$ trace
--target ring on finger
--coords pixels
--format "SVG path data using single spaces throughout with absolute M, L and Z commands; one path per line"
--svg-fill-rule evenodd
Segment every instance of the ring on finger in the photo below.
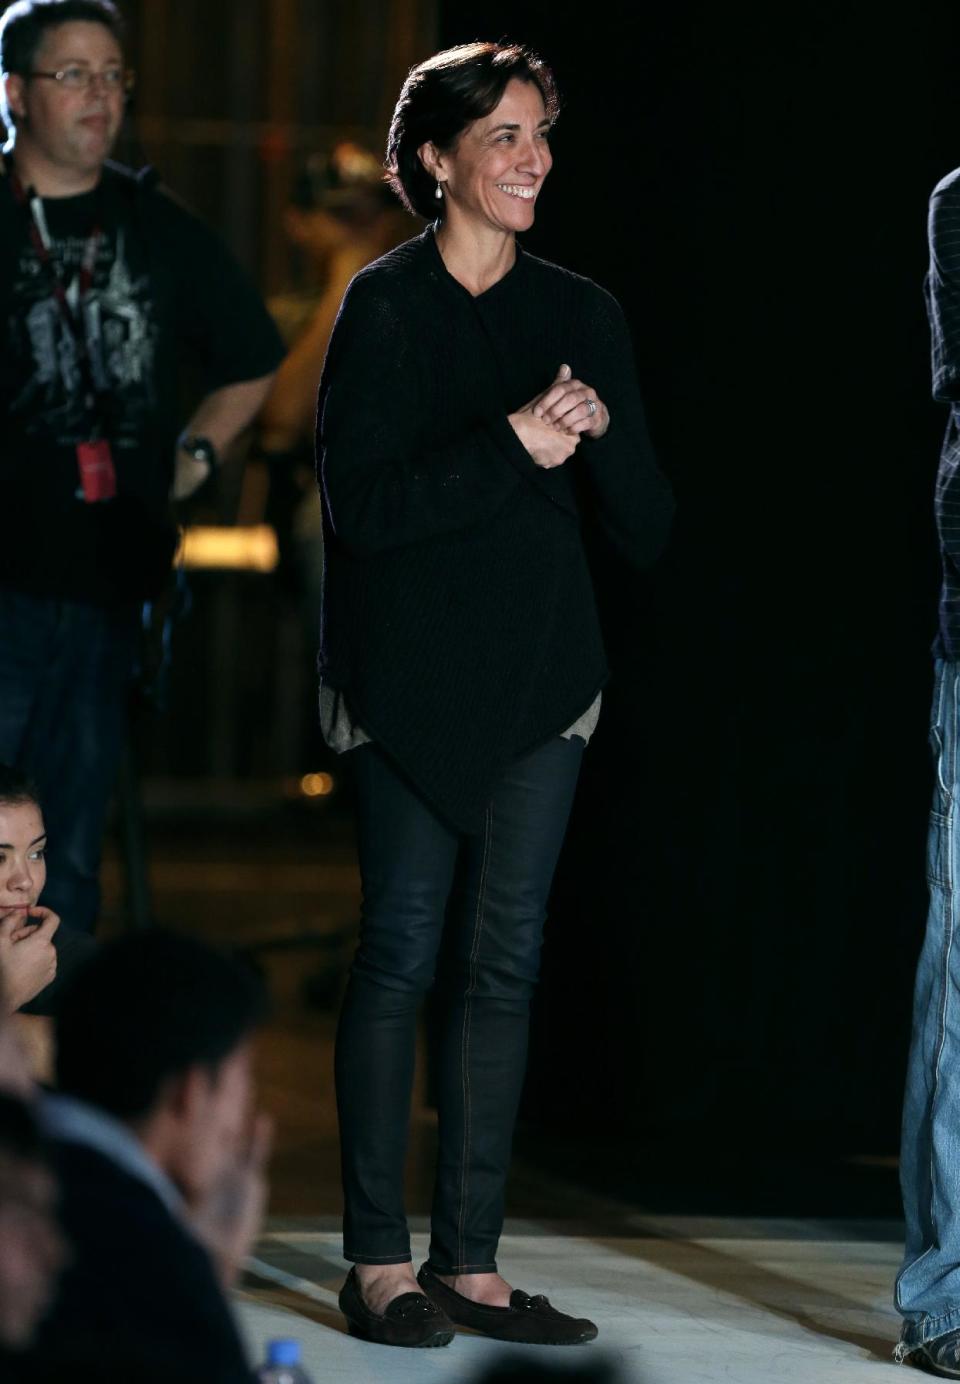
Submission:
M 588 413 L 591 418 L 597 413 L 597 401 L 589 397 L 586 402 Z

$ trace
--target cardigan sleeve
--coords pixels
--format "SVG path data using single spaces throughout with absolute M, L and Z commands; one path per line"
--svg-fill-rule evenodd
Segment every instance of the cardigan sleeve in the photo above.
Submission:
M 925 287 L 931 334 L 933 393 L 937 400 L 960 402 L 960 185 L 953 181 L 939 185 L 930 199 L 928 230 L 930 258 Z
M 960 183 L 954 174 L 938 184 L 931 197 L 928 218 L 929 265 L 924 286 L 930 330 L 933 398 L 953 404 L 941 455 L 936 488 L 936 517 L 942 553 L 949 564 L 960 565 L 960 467 L 956 462 L 960 430 L 960 267 Z
M 610 412 L 610 424 L 604 437 L 597 439 L 584 438 L 578 451 L 584 460 L 598 503 L 599 520 L 608 538 L 630 564 L 641 569 L 650 566 L 662 552 L 668 538 L 675 507 L 671 487 L 656 463 L 637 380 L 632 342 L 621 308 L 612 295 L 592 284 L 581 329 L 582 357 L 572 362 L 575 375 L 594 388 Z
M 466 528 L 494 515 L 522 479 L 509 458 L 508 449 L 517 440 L 505 417 L 494 416 L 442 446 L 424 446 L 423 435 L 426 422 L 419 349 L 395 295 L 377 283 L 375 276 L 361 276 L 349 287 L 336 323 L 321 383 L 318 411 L 318 464 L 328 515 L 339 540 L 357 554 L 369 554 Z

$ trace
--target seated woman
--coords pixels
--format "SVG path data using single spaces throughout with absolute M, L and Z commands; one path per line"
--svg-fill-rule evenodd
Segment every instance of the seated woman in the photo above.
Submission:
M 41 1076 L 47 1064 L 48 1037 L 45 1024 L 36 1017 L 53 1014 L 64 973 L 97 945 L 87 935 L 60 925 L 59 917 L 39 902 L 46 878 L 45 852 L 46 834 L 40 804 L 28 780 L 20 771 L 0 763 L 0 980 L 3 1009 L 8 1013 L 26 1010 L 31 1017 L 30 1023 L 21 1021 L 21 1037 L 31 1055 L 34 1070 Z
M 52 911 L 39 905 L 38 901 L 46 879 L 45 849 L 46 833 L 39 804 L 26 778 L 16 770 L 0 764 L 0 971 L 3 977 L 7 1010 L 13 1012 L 32 1000 L 55 980 L 57 969 L 57 955 L 53 939 L 61 921 Z

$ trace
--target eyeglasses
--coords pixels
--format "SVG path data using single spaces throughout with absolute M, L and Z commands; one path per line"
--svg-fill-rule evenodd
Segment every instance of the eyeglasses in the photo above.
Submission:
M 42 78 L 57 81 L 64 89 L 74 92 L 85 92 L 99 80 L 108 92 L 122 92 L 129 95 L 135 85 L 135 74 L 132 69 L 108 68 L 101 72 L 96 72 L 85 66 L 74 65 L 57 71 L 35 71 L 25 74 L 31 78 Z

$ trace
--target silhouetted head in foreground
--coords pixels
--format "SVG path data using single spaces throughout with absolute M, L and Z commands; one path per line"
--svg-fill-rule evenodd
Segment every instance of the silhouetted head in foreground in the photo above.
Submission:
M 56 1019 L 56 1071 L 58 1091 L 86 1102 L 130 1126 L 188 1199 L 203 1195 L 232 1151 L 250 1114 L 252 1036 L 265 1011 L 265 995 L 259 978 L 239 961 L 190 937 L 155 929 L 109 942 L 77 971 L 65 991 Z

